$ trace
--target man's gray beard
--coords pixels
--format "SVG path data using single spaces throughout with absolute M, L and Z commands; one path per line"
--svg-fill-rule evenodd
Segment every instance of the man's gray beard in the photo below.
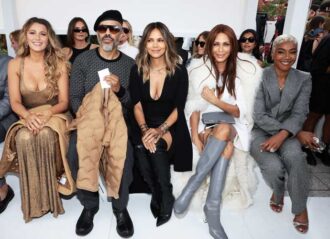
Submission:
M 113 44 L 109 45 L 108 44 L 106 45 L 102 45 L 102 49 L 106 52 L 111 52 L 113 48 Z
M 100 35 L 97 35 L 98 41 L 102 48 L 105 52 L 110 52 L 115 48 L 117 48 L 118 44 L 118 40 L 117 42 L 114 38 L 112 43 L 110 46 L 109 44 L 103 45 L 102 43 L 102 39 L 98 36 Z

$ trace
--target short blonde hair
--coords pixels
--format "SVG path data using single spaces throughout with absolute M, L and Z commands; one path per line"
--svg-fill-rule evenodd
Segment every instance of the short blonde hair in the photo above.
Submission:
M 274 54 L 276 49 L 278 46 L 279 45 L 283 43 L 290 42 L 294 44 L 298 47 L 298 43 L 296 38 L 294 36 L 287 34 L 283 34 L 277 37 L 276 38 L 273 42 L 272 49 L 272 55 Z

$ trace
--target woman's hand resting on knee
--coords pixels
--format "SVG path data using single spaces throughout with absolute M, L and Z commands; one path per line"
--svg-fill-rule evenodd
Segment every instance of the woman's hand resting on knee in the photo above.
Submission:
M 289 135 L 289 133 L 285 130 L 281 130 L 280 132 L 267 139 L 267 140 L 260 145 L 260 149 L 261 151 L 265 151 L 274 152 L 278 150 L 281 146 L 285 140 Z
M 156 151 L 156 144 L 160 138 L 162 134 L 161 130 L 158 128 L 149 128 L 143 135 L 142 140 L 144 147 L 152 153 L 155 153 Z
M 40 130 L 41 130 L 43 126 L 43 122 L 38 115 L 32 112 L 31 112 L 24 118 L 25 122 L 25 126 L 35 135 L 38 134 Z

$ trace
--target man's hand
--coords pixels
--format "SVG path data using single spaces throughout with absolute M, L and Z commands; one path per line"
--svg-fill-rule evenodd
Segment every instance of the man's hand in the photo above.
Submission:
M 111 73 L 110 75 L 104 77 L 104 80 L 111 86 L 111 90 L 116 93 L 119 91 L 121 86 L 120 83 L 119 77 L 114 74 Z

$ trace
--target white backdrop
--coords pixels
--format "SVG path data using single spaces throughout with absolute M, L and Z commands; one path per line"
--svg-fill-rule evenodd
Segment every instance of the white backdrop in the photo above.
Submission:
M 87 0 L 1 0 L 3 9 L 0 12 L 0 21 L 3 20 L 5 24 L 0 24 L 0 32 L 8 33 L 15 28 L 20 28 L 28 18 L 35 16 L 45 18 L 49 20 L 58 34 L 65 34 L 69 22 L 73 17 L 78 16 L 83 17 L 87 22 L 91 30 L 96 18 L 104 11 L 110 9 L 117 9 L 121 11 L 124 18 L 128 20 L 132 23 L 135 34 L 139 35 L 147 24 L 153 21 L 162 21 L 169 27 L 173 34 L 177 36 L 192 37 L 202 31 L 210 29 L 216 24 L 223 23 L 232 26 L 237 34 L 248 27 L 255 28 L 255 18 L 257 6 L 257 0 L 157 0 Z M 14 8 L 12 17 L 6 14 L 10 7 Z M 11 5 L 7 2 L 13 2 Z

